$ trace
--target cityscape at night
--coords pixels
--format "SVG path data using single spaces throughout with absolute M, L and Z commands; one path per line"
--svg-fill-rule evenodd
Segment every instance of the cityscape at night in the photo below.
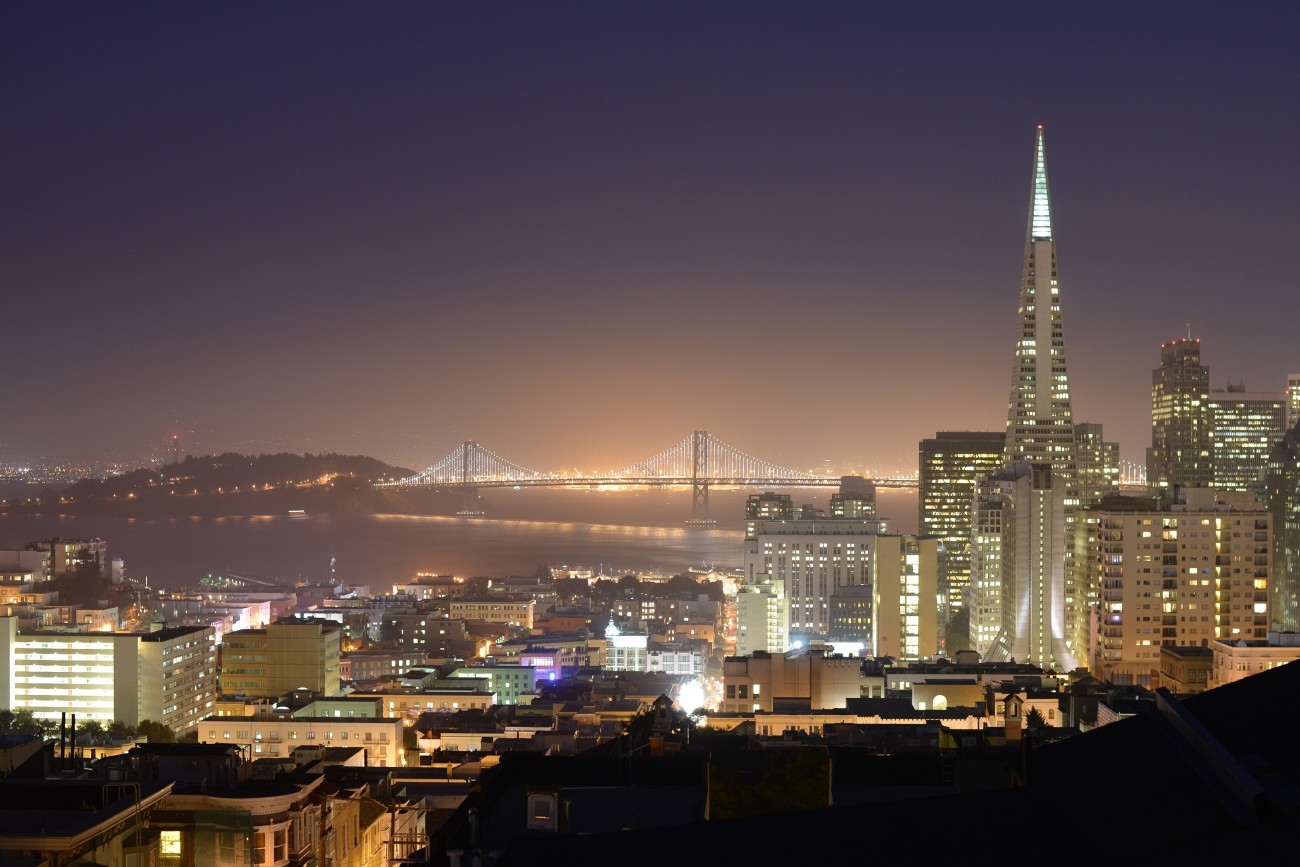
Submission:
M 480 867 L 595 862 L 655 866 L 669 859 L 794 865 L 860 856 L 945 860 L 931 841 L 1007 829 L 1020 857 L 1092 857 L 1064 823 L 1117 835 L 1156 863 L 1271 862 L 1291 854 L 1300 807 L 1300 759 L 1283 728 L 1300 695 L 1300 313 L 1295 274 L 1300 8 L 1156 2 L 1128 7 L 726 3 L 150 3 L 13 4 L 0 13 L 6 226 L 0 244 L 8 324 L 29 326 L 8 357 L 0 467 L 0 864 L 28 867 Z

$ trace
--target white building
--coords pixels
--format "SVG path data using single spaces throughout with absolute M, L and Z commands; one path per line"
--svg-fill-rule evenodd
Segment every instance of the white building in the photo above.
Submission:
M 736 655 L 748 655 L 756 651 L 779 653 L 786 649 L 788 615 L 783 583 L 773 581 L 770 575 L 759 573 L 754 583 L 744 582 L 736 595 L 737 626 L 736 641 Z
M 181 734 L 193 728 L 214 706 L 217 678 L 215 639 L 211 627 L 171 627 L 148 633 L 98 633 L 17 632 L 17 617 L 0 617 L 0 706 L 31 711 L 39 719 L 58 721 L 64 712 L 77 714 L 78 722 L 95 721 L 107 725 L 117 720 L 133 726 L 145 719 L 163 722 Z

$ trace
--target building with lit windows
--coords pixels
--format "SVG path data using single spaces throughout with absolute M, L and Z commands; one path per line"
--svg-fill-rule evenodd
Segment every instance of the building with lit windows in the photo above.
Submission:
M 723 671 L 724 697 L 719 706 L 722 713 L 772 712 L 775 700 L 779 698 L 784 706 L 799 705 L 809 709 L 843 708 L 847 699 L 861 697 L 864 683 L 861 658 L 856 657 L 828 655 L 823 648 L 807 647 L 778 654 L 758 653 L 745 657 L 729 657 L 724 660 Z
M 1288 430 L 1294 429 L 1300 422 L 1300 373 L 1290 373 L 1287 378 L 1286 394 L 1287 398 L 1287 416 L 1286 425 Z
M 860 476 L 842 476 L 840 489 L 832 494 L 830 500 L 830 513 L 832 517 L 858 519 L 876 517 L 876 488 L 874 483 Z
M 1099 613 L 1092 668 L 1093 677 L 1119 685 L 1159 686 L 1162 647 L 1207 646 L 1212 640 L 1263 640 L 1269 629 L 1271 535 L 1269 514 L 1261 509 L 1241 509 L 1222 501 L 1213 489 L 1186 489 L 1183 501 L 1159 507 L 1156 499 L 1114 497 L 1081 512 L 1080 559 L 1086 579 L 1098 588 Z
M 1274 447 L 1266 466 L 1264 486 L 1264 501 L 1272 519 L 1273 542 L 1273 623 L 1275 628 L 1291 632 L 1300 632 L 1300 424 L 1296 424 Z
M 793 520 L 795 516 L 793 501 L 790 495 L 768 491 L 749 495 L 746 502 L 746 536 L 752 536 L 756 522 L 763 521 L 772 521 Z
M 341 625 L 330 621 L 284 619 L 267 625 L 264 629 L 239 630 L 225 635 L 222 643 L 220 685 L 223 694 L 273 698 L 300 690 L 332 696 L 340 693 Z
M 1161 345 L 1161 364 L 1152 371 L 1152 444 L 1147 450 L 1147 486 L 1156 494 L 1174 487 L 1208 487 L 1214 485 L 1213 442 L 1209 398 L 1209 369 L 1202 362 L 1200 338 L 1177 338 Z
M 778 653 L 784 651 L 788 625 L 788 612 L 784 595 L 784 583 L 771 580 L 771 576 L 759 573 L 753 582 L 743 582 L 736 595 L 737 627 L 736 640 L 736 654 L 743 656 L 759 651 Z
M 250 758 L 287 757 L 299 746 L 338 747 L 359 747 L 366 750 L 366 766 L 400 767 L 406 765 L 403 735 L 404 720 L 380 715 L 369 717 L 306 716 L 276 714 L 266 715 L 208 717 L 196 725 L 200 742 L 240 746 Z
M 486 597 L 469 597 L 451 600 L 449 604 L 449 617 L 453 619 L 474 620 L 533 629 L 535 602 L 531 596 L 512 596 L 502 595 Z
M 77 714 L 79 722 L 97 721 L 106 726 L 117 720 L 132 726 L 145 719 L 164 722 L 180 735 L 192 729 L 213 709 L 217 681 L 215 636 L 212 627 L 194 626 L 164 628 L 148 633 L 94 632 L 18 632 L 16 616 L 0 617 L 0 708 L 31 711 L 36 718 L 58 722 L 65 712 Z
M 1248 392 L 1241 386 L 1230 386 L 1223 390 L 1212 390 L 1209 396 L 1213 438 L 1214 486 L 1221 489 L 1260 492 L 1264 470 L 1273 447 L 1284 436 L 1287 406 L 1286 396 L 1279 392 Z
M 1213 655 L 1209 678 L 1209 687 L 1213 688 L 1244 679 L 1252 675 L 1300 660 L 1300 633 L 1290 632 L 1270 632 L 1262 639 L 1213 640 L 1209 645 Z
M 1075 425 L 1076 457 L 1077 476 L 1081 505 L 1119 494 L 1120 474 L 1119 443 L 1104 440 L 1103 425 L 1095 423 L 1080 423 Z
M 965 606 L 967 589 L 971 581 L 972 504 L 978 482 L 1002 467 L 1006 438 L 1005 431 L 940 431 L 932 438 L 919 441 L 919 460 L 918 533 L 936 536 L 941 542 L 939 585 L 941 604 L 947 613 Z
M 753 586 L 760 582 L 760 576 L 770 576 L 771 581 L 781 585 L 789 618 L 784 646 L 828 635 L 830 624 L 830 598 L 842 587 L 870 584 L 872 548 L 878 536 L 886 530 L 884 522 L 877 519 L 811 519 L 811 520 L 755 521 L 753 534 L 745 540 L 744 583 Z
M 971 510 L 971 580 L 965 605 L 968 610 L 970 648 L 983 656 L 987 655 L 1001 630 L 1002 555 L 1004 510 L 1008 494 L 1009 475 L 1001 470 L 977 483 Z
M 1042 125 L 1037 129 L 1028 224 L 1019 297 L 1017 339 L 1013 357 L 1004 460 L 1006 477 L 982 491 L 983 496 L 1008 498 L 998 506 L 1003 534 L 996 557 L 1001 561 L 1002 583 L 997 595 L 999 633 L 984 652 L 989 661 L 1023 660 L 1066 671 L 1077 663 L 1065 636 L 1063 611 L 1069 594 L 1066 583 L 1073 567 L 1073 520 L 1079 500 L 1075 438 L 1056 253 L 1052 224 Z M 972 633 L 981 628 L 972 620 Z
M 937 585 L 939 540 L 935 537 L 889 534 L 877 537 L 873 550 L 871 591 L 872 610 L 868 613 L 874 627 L 869 642 L 873 655 L 909 661 L 936 657 L 938 653 L 938 626 Z

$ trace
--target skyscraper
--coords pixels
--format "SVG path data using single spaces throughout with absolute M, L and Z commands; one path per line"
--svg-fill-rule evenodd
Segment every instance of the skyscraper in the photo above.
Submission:
M 1211 418 L 1209 408 L 1209 369 L 1202 363 L 1200 340 L 1189 338 L 1176 339 L 1161 345 L 1161 364 L 1152 371 L 1152 443 L 1147 452 L 1147 485 L 1155 495 L 1175 487 L 1210 487 L 1214 482 Z
M 1286 426 L 1288 431 L 1294 429 L 1300 422 L 1300 373 L 1292 373 L 1288 375 L 1286 391 L 1287 399 L 1287 422 Z
M 1210 391 L 1209 400 L 1213 437 L 1214 487 L 1222 489 L 1244 491 L 1262 494 L 1263 474 L 1270 452 L 1286 432 L 1286 396 L 1280 392 L 1248 392 L 1244 385 L 1230 385 L 1224 390 Z
M 1273 448 L 1268 461 L 1265 474 L 1264 499 L 1271 516 L 1273 535 L 1272 619 L 1274 627 L 1282 631 L 1300 631 L 1300 423 L 1296 423 Z
M 1104 440 L 1103 425 L 1096 423 L 1079 423 L 1075 427 L 1077 470 L 1081 505 L 1119 493 L 1120 464 L 1118 443 Z
M 1032 191 L 1032 205 L 1026 241 L 1018 311 L 1019 325 L 1013 360 L 1006 438 L 1006 463 L 1028 462 L 1049 464 L 1055 474 L 1072 483 L 1075 467 L 1074 427 L 1067 371 L 1056 252 L 1051 222 L 1048 180 L 1045 162 L 1043 126 L 1039 125 L 1037 131 Z
M 950 618 L 970 604 L 965 596 L 971 581 L 972 508 L 978 482 L 1002 467 L 1005 448 L 1005 431 L 939 431 L 934 438 L 922 440 L 919 445 L 919 467 L 918 526 L 920 534 L 937 536 L 941 543 L 939 584 L 940 618 Z M 954 632 L 945 632 L 945 653 L 968 647 L 967 640 L 957 641 Z M 969 632 L 969 624 L 952 624 L 956 632 Z
M 1069 580 L 1073 559 L 1072 523 L 1079 498 L 1074 427 L 1068 376 L 1055 243 L 1053 234 L 1042 125 L 1037 128 L 1031 199 L 1018 310 L 1018 326 L 1012 370 L 1004 459 L 1009 471 L 1000 489 L 1005 499 L 1001 555 L 1000 631 L 987 652 L 989 660 L 1015 659 L 1061 670 L 1072 670 L 1085 655 L 1068 643 L 1066 612 L 1079 602 Z M 981 561 L 992 562 L 989 551 L 979 553 Z

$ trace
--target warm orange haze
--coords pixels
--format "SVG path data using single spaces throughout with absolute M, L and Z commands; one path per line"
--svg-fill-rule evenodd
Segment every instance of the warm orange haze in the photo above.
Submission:
M 1276 863 L 1294 854 L 1300 771 L 1288 726 L 1300 697 L 1300 365 L 1288 310 L 1299 114 L 1276 111 L 1300 100 L 1299 11 L 1286 7 L 1093 8 L 800 7 L 769 5 L 328 4 L 33 7 L 6 10 L 0 99 L 11 122 L 2 172 L 14 225 L 1 238 L 9 327 L 0 498 L 0 863 L 36 867 L 493 867 L 608 862 L 631 865 L 940 860 L 931 839 L 958 840 L 1071 863 L 1128 850 L 1163 864 Z

